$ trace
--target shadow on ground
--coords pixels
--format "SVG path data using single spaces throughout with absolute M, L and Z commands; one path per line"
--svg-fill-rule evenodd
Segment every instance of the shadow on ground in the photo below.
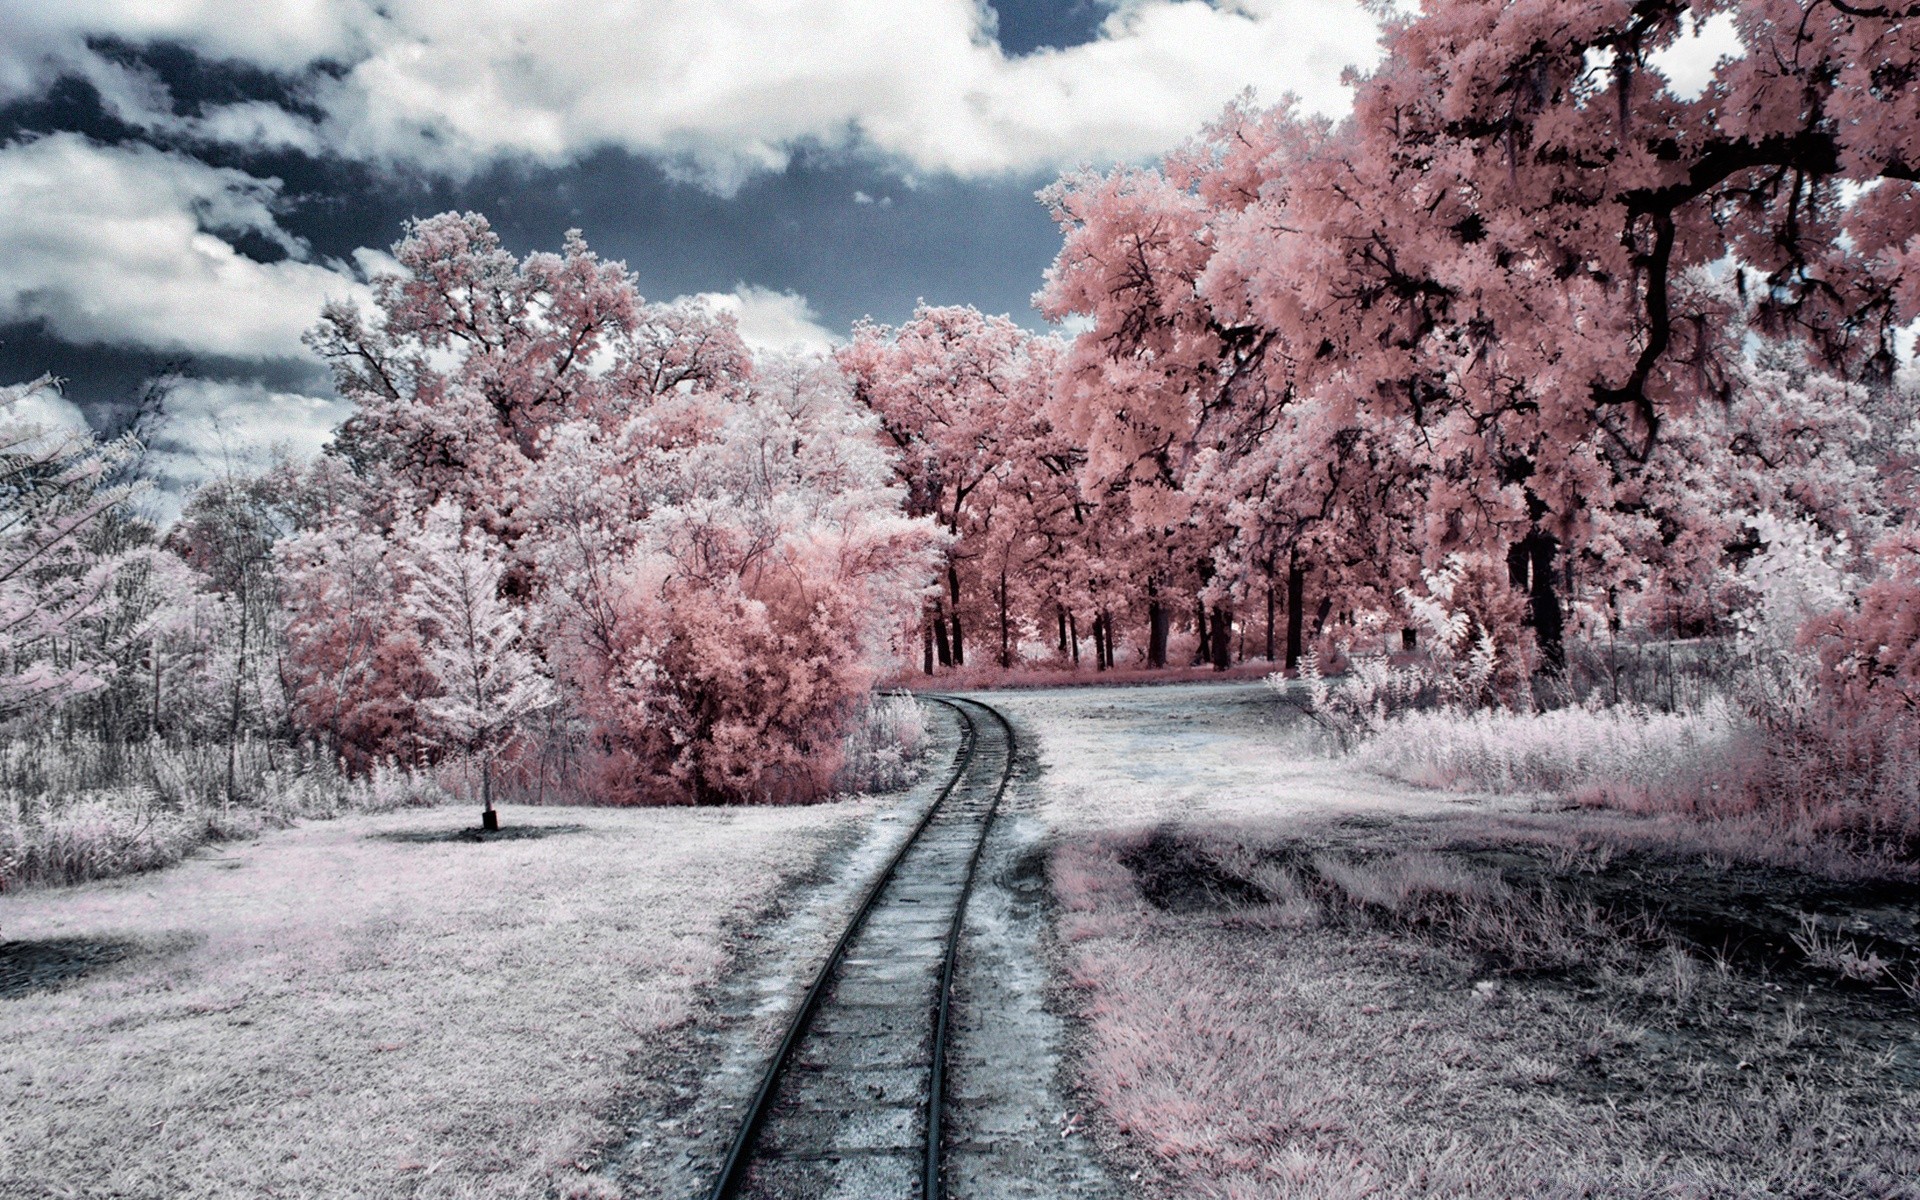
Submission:
M 137 948 L 134 943 L 73 938 L 38 939 L 0 942 L 0 999 L 9 999 L 57 988 L 124 959 Z
M 370 839 L 405 844 L 427 844 L 461 842 L 480 844 L 500 841 L 535 840 L 556 836 L 586 832 L 586 826 L 578 824 L 510 826 L 490 831 L 472 827 L 449 830 L 398 830 L 369 835 Z
M 1288 837 L 1193 836 L 1158 829 L 1121 857 L 1148 905 L 1171 918 L 1196 917 L 1271 928 L 1311 926 L 1352 937 L 1408 938 L 1454 955 L 1473 977 L 1561 989 L 1620 1011 L 1671 1008 L 1716 981 L 1717 1012 L 1678 1021 L 1673 1042 L 1696 1054 L 1711 1048 L 1740 1057 L 1719 1043 L 1728 1027 L 1747 1027 L 1785 998 L 1838 1042 L 1874 1046 L 1899 1087 L 1920 1087 L 1920 891 L 1909 878 L 1843 878 L 1675 849 L 1671 851 L 1472 820 L 1383 821 L 1350 817 Z

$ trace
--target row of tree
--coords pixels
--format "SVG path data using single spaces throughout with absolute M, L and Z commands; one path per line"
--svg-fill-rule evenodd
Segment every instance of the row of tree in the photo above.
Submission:
M 1083 330 L 1069 342 L 964 308 L 922 308 L 898 329 L 863 323 L 830 359 L 754 358 L 724 314 L 642 301 L 629 274 L 571 234 L 561 252 L 515 257 L 473 213 L 418 220 L 395 250 L 402 272 L 375 281 L 373 310 L 330 306 L 309 339 L 357 410 L 321 460 L 215 481 L 164 537 L 128 515 L 130 446 L 11 420 L 0 443 L 0 719 L 46 715 L 104 738 L 225 737 L 313 737 L 358 769 L 382 760 L 467 759 L 489 796 L 496 775 L 613 800 L 798 798 L 831 788 L 842 735 L 873 683 L 910 654 L 922 669 L 1039 659 L 1166 665 L 1177 637 L 1219 667 L 1245 646 L 1292 663 L 1315 636 L 1407 625 L 1408 589 L 1445 563 L 1457 597 L 1511 663 L 1558 671 L 1566 615 L 1697 628 L 1739 603 L 1743 564 L 1775 529 L 1811 530 L 1878 578 L 1860 608 L 1826 614 L 1824 660 L 1839 685 L 1919 704 L 1908 611 L 1920 426 L 1897 376 L 1900 329 L 1920 315 L 1920 74 L 1913 11 L 1820 0 L 1436 0 L 1388 29 L 1384 66 L 1357 84 L 1353 116 L 1337 123 L 1243 102 L 1158 167 L 1069 174 L 1044 194 L 1065 235 L 1038 308 Z M 1730 13 L 1744 48 L 1689 99 L 1660 74 L 1664 56 L 1702 22 Z
M 1045 316 L 1085 327 L 1064 347 L 965 310 L 924 309 L 900 330 L 861 328 L 840 360 L 900 451 L 911 503 L 950 531 L 944 589 L 925 623 L 925 662 L 960 662 L 983 643 L 1006 665 L 1025 636 L 1091 632 L 1102 665 L 1116 639 L 1163 665 L 1171 624 L 1193 631 L 1196 654 L 1223 666 L 1250 624 L 1269 658 L 1281 612 L 1289 666 L 1315 630 L 1346 614 L 1402 610 L 1398 593 L 1454 554 L 1522 591 L 1522 605 L 1490 587 L 1480 618 L 1523 652 L 1512 631 L 1530 623 L 1540 666 L 1558 668 L 1574 590 L 1586 616 L 1700 629 L 1740 601 L 1739 564 L 1759 547 L 1757 513 L 1808 522 L 1863 551 L 1911 515 L 1920 425 L 1896 373 L 1901 328 L 1920 315 L 1920 56 L 1911 9 L 1820 0 L 1726 3 L 1437 0 L 1388 27 L 1383 67 L 1357 84 L 1355 113 L 1339 124 L 1243 102 L 1157 168 L 1074 173 L 1044 193 L 1066 238 L 1037 303 Z M 1731 17 L 1744 49 L 1688 99 L 1660 67 L 1704 22 Z
M 727 315 L 642 302 L 623 266 L 601 262 L 574 236 L 561 254 L 510 255 L 479 216 L 451 214 L 417 222 L 396 250 L 405 273 L 377 280 L 375 311 L 330 307 L 310 339 L 358 410 L 319 460 L 220 478 L 194 495 L 164 539 L 129 512 L 135 485 L 113 481 L 134 447 L 18 418 L 4 421 L 6 556 L 0 572 L 6 719 L 58 718 L 70 732 L 120 744 L 152 736 L 227 740 L 230 766 L 245 738 L 317 739 L 357 771 L 381 762 L 465 761 L 487 799 L 502 772 L 523 792 L 553 788 L 612 802 L 813 798 L 833 787 L 848 724 L 897 655 L 898 632 L 912 627 L 942 539 L 929 522 L 908 517 L 874 418 L 826 360 L 751 359 Z

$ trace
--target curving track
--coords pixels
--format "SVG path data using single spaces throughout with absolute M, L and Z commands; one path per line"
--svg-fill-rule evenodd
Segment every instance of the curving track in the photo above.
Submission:
M 928 696 L 920 699 L 953 708 L 963 723 L 963 740 L 953 773 L 923 818 L 869 891 L 792 1019 L 710 1193 L 710 1200 L 818 1200 L 828 1197 L 941 1200 L 942 1126 L 948 1010 L 960 929 L 985 839 L 1011 776 L 1016 747 L 1014 729 L 998 711 L 978 701 Z

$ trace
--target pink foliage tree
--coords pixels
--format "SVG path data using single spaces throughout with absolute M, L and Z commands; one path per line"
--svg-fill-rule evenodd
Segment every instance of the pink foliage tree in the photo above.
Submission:
M 1741 322 L 1808 348 L 1815 368 L 1871 381 L 1891 368 L 1895 330 L 1916 314 L 1910 268 L 1920 228 L 1914 159 L 1917 78 L 1910 17 L 1895 6 L 1436 1 L 1389 26 L 1383 66 L 1358 84 L 1354 114 L 1339 125 L 1240 104 L 1159 170 L 1069 176 L 1049 194 L 1067 239 L 1041 300 L 1048 316 L 1092 319 L 1073 349 L 1073 400 L 1094 480 L 1133 481 L 1196 534 L 1187 556 L 1229 576 L 1313 551 L 1335 606 L 1374 603 L 1449 553 L 1506 544 L 1548 665 L 1558 662 L 1564 586 L 1575 574 L 1601 594 L 1636 593 L 1721 535 L 1719 515 L 1697 501 L 1703 469 L 1724 495 L 1738 455 L 1828 405 L 1820 384 L 1775 397 L 1798 405 L 1674 454 L 1669 443 L 1745 376 Z M 1721 61 L 1698 95 L 1669 83 L 1661 64 L 1697 23 L 1729 15 L 1745 52 Z M 1817 503 L 1828 484 L 1770 468 L 1774 487 Z
M 561 255 L 512 256 L 478 215 L 445 215 L 416 223 L 395 252 L 406 273 L 376 282 L 377 312 L 334 306 L 311 337 L 359 408 L 335 446 L 363 484 L 347 528 L 305 534 L 285 555 L 297 603 L 292 635 L 300 714 L 380 755 L 405 750 L 415 723 L 448 748 L 502 765 L 530 759 L 500 751 L 525 741 L 529 716 L 542 714 L 538 762 L 571 762 L 603 799 L 810 799 L 830 783 L 846 724 L 896 647 L 890 638 L 921 600 L 936 540 L 927 522 L 906 517 L 874 420 L 854 403 L 847 382 L 831 365 L 751 360 L 729 318 L 697 306 L 645 304 L 622 265 L 602 262 L 573 234 Z M 339 601 L 372 594 L 365 609 L 342 615 Z
M 1055 349 L 1049 340 L 1028 334 L 1005 317 L 987 317 L 970 307 L 922 307 L 898 330 L 871 324 L 857 325 L 851 344 L 836 355 L 861 402 L 877 414 L 886 438 L 898 450 L 898 467 L 910 514 L 930 516 L 948 533 L 942 588 L 924 622 L 923 637 L 942 665 L 965 666 L 970 629 L 997 628 L 1003 665 L 1009 665 L 1012 635 L 1011 586 L 1025 558 L 1015 545 L 1033 530 L 1029 517 L 1021 513 L 1016 493 L 1043 470 L 1048 432 L 1044 409 L 1054 375 Z

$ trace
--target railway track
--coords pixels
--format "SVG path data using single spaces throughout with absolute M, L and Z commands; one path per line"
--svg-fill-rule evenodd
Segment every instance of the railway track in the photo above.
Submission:
M 868 1196 L 899 1200 L 942 1200 L 943 1113 L 949 1007 L 960 932 L 985 839 L 1011 776 L 1016 747 L 1014 729 L 997 710 L 978 701 L 931 696 L 920 699 L 953 708 L 963 726 L 962 744 L 952 773 L 920 821 L 868 891 L 789 1024 L 708 1195 L 710 1200 L 812 1200 L 832 1196 Z

